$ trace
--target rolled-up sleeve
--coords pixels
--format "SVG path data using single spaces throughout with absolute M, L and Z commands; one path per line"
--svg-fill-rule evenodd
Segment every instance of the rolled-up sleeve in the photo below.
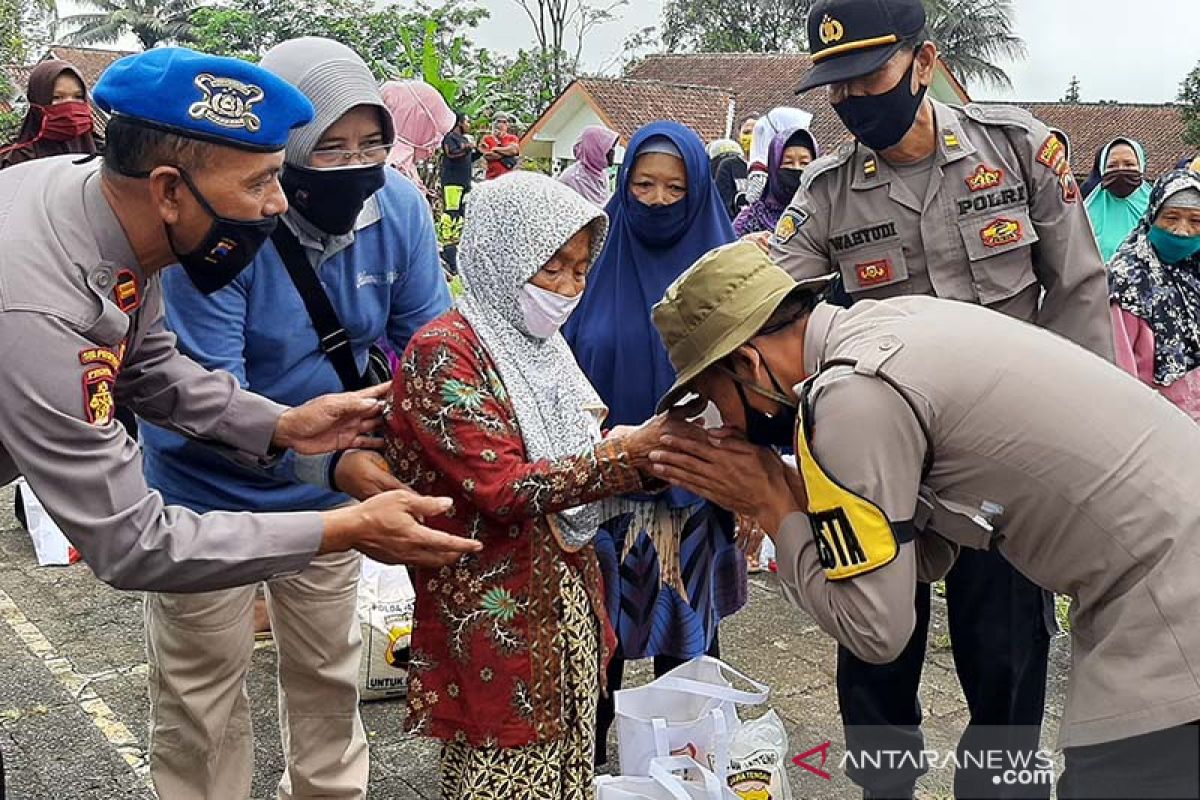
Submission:
M 183 508 L 167 506 L 144 482 L 140 450 L 102 405 L 88 406 L 94 398 L 96 364 L 81 364 L 81 352 L 96 346 L 57 319 L 33 313 L 0 312 L 0 372 L 6 377 L 0 386 L 0 441 L 54 519 L 100 579 L 118 588 L 182 592 L 211 590 L 267 579 L 305 568 L 321 544 L 324 520 L 315 512 L 278 514 L 212 513 L 201 516 Z M 159 337 L 148 354 L 132 354 L 141 412 L 149 411 L 157 423 L 183 415 L 190 432 L 205 437 L 231 437 L 240 447 L 264 450 L 269 438 L 249 441 L 256 425 L 223 417 L 256 416 L 262 429 L 270 425 L 271 409 L 245 397 L 231 377 L 201 380 L 202 368 L 166 353 L 166 339 Z
M 879 379 L 851 375 L 832 379 L 817 391 L 813 403 L 814 430 L 813 453 L 826 473 L 844 487 L 879 507 L 893 524 L 913 521 L 926 445 L 925 437 L 911 408 L 897 392 Z M 786 598 L 812 616 L 819 626 L 865 661 L 882 664 L 894 660 L 907 644 L 915 624 L 914 597 L 919 561 L 914 542 L 900 543 L 897 557 L 888 564 L 853 578 L 831 582 L 824 573 L 809 518 L 798 512 L 786 518 L 776 538 L 780 580 Z

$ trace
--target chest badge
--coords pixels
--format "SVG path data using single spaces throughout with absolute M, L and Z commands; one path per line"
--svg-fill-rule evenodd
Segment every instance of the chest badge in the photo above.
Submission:
M 985 191 L 999 186 L 1003 179 L 1005 173 L 1000 169 L 993 169 L 984 164 L 980 164 L 977 168 L 965 181 L 968 188 L 971 192 Z
M 891 259 L 881 259 L 855 265 L 857 281 L 861 287 L 866 288 L 883 284 L 890 282 L 893 277 L 894 272 Z
M 985 246 L 992 248 L 1003 246 L 1021 241 L 1023 237 L 1023 228 L 1019 221 L 1003 218 L 997 218 L 980 232 L 981 238 Z

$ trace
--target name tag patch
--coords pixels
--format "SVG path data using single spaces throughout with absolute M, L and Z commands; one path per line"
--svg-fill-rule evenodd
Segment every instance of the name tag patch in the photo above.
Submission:
M 880 259 L 856 265 L 856 276 L 861 287 L 869 287 L 887 283 L 892 280 L 894 274 L 891 259 Z
M 998 218 L 981 230 L 980 235 L 984 245 L 990 248 L 1000 247 L 1021 241 L 1024 235 L 1023 228 L 1019 221 L 1003 218 Z
M 833 249 L 840 251 L 867 244 L 874 243 L 897 237 L 897 230 L 895 222 L 888 222 L 833 236 L 829 240 Z

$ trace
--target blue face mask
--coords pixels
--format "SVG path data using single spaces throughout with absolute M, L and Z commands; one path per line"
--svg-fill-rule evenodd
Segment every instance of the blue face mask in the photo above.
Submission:
M 1192 236 L 1181 236 L 1159 227 L 1155 226 L 1150 229 L 1149 240 L 1161 260 L 1168 265 L 1178 264 L 1200 254 L 1200 235 Z
M 643 243 L 653 247 L 665 247 L 673 244 L 683 237 L 686 232 L 688 224 L 688 205 L 686 197 L 668 206 L 650 206 L 639 201 L 630 194 L 628 206 L 628 217 L 632 231 Z

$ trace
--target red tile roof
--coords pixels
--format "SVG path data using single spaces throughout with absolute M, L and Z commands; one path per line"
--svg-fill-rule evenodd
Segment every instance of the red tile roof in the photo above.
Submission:
M 1133 138 L 1145 147 L 1147 156 L 1147 175 L 1154 178 L 1167 171 L 1184 156 L 1195 153 L 1196 149 L 1185 145 L 1182 140 L 1184 125 L 1177 105 L 1065 103 L 1012 103 L 1029 111 L 1047 125 L 1063 130 L 1070 139 L 1072 168 L 1077 176 L 1084 177 L 1090 172 L 1096 153 L 1113 139 L 1121 137 Z
M 732 93 L 731 89 L 652 80 L 641 80 L 586 78 L 576 81 L 576 87 L 586 93 L 601 116 L 611 128 L 620 134 L 622 142 L 626 144 L 640 127 L 657 120 L 675 120 L 693 129 L 707 142 L 725 135 L 731 108 Z

